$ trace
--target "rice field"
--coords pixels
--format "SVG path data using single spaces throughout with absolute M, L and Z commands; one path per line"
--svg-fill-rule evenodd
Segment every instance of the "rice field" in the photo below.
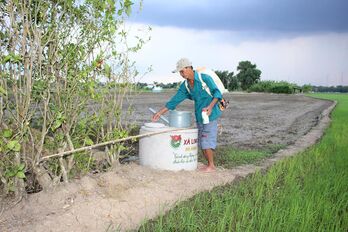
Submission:
M 348 94 L 316 94 L 310 96 L 326 99 L 337 100 L 338 104 L 332 113 L 332 122 L 321 140 L 317 144 L 297 155 L 283 160 L 273 166 L 266 173 L 258 172 L 245 179 L 231 185 L 216 188 L 210 192 L 203 192 L 188 200 L 180 203 L 173 209 L 164 215 L 160 215 L 156 220 L 145 222 L 138 231 L 348 231 Z

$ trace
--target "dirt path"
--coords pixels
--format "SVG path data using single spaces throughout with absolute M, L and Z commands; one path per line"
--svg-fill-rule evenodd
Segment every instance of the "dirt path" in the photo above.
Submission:
M 231 136 L 225 140 L 232 141 L 235 145 L 243 147 L 261 147 L 280 143 L 288 145 L 286 149 L 281 150 L 272 158 L 266 160 L 259 165 L 246 165 L 227 170 L 220 169 L 214 173 L 207 174 L 194 171 L 185 171 L 175 172 L 154 170 L 140 166 L 134 163 L 120 166 L 115 172 L 86 176 L 69 184 L 56 187 L 56 189 L 31 195 L 14 207 L 4 212 L 0 219 L 0 231 L 112 231 L 117 228 L 123 231 L 136 229 L 143 220 L 152 218 L 174 206 L 176 202 L 189 198 L 199 192 L 211 189 L 216 186 L 232 182 L 239 177 L 243 177 L 260 169 L 266 168 L 283 157 L 292 155 L 315 143 L 319 139 L 329 122 L 329 115 L 334 105 L 330 102 L 317 100 L 300 96 L 288 96 L 292 99 L 277 95 L 232 95 L 233 112 L 225 114 L 221 121 L 226 125 L 223 136 Z M 228 141 L 221 140 L 220 145 Z M 192 106 L 183 105 L 183 108 Z M 255 129 L 251 128 L 253 123 Z M 273 118 L 274 122 L 267 115 Z

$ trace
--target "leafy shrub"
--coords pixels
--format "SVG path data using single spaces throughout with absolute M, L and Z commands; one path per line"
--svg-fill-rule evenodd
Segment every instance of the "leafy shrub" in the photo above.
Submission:
M 254 92 L 271 92 L 271 89 L 275 82 L 276 81 L 261 81 L 253 85 L 249 88 L 249 91 Z
M 307 84 L 302 86 L 302 90 L 304 93 L 308 93 L 312 91 L 313 91 L 313 87 L 311 85 Z
M 274 84 L 271 88 L 271 92 L 274 93 L 282 93 L 289 94 L 294 93 L 294 89 L 296 86 L 296 85 L 288 83 L 289 82 L 282 81 L 280 82 L 278 82 L 274 83 Z
M 296 89 L 301 89 L 297 85 L 289 83 L 285 81 L 278 81 L 280 82 L 274 81 L 261 81 L 251 86 L 248 90 L 249 92 L 253 91 L 254 92 L 260 92 L 275 93 L 279 93 L 290 94 L 294 93 Z

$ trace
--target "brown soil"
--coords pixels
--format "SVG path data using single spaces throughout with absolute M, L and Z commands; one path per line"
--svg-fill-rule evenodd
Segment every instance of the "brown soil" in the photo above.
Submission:
M 333 102 L 314 99 L 299 95 L 247 94 L 234 94 L 227 95 L 230 101 L 230 108 L 225 111 L 220 121 L 222 129 L 219 139 L 219 145 L 231 144 L 238 147 L 247 148 L 266 148 L 276 145 L 286 145 L 285 149 L 278 151 L 275 156 L 257 165 L 246 165 L 234 168 L 230 170 L 219 168 L 215 173 L 203 173 L 196 171 L 182 171 L 176 172 L 155 170 L 140 166 L 136 162 L 119 166 L 115 171 L 101 174 L 89 175 L 65 185 L 61 185 L 47 191 L 29 195 L 27 199 L 10 208 L 6 207 L 2 214 L 0 208 L 0 231 L 98 231 L 133 230 L 137 228 L 143 220 L 152 218 L 174 206 L 177 202 L 190 197 L 202 191 L 210 190 L 216 186 L 232 182 L 239 177 L 243 177 L 260 169 L 266 168 L 283 157 L 293 155 L 311 145 L 319 139 L 329 122 L 328 115 L 334 106 Z M 159 109 L 172 93 L 149 94 L 133 97 L 136 116 L 132 119 L 141 124 L 149 120 L 151 114 L 146 107 Z M 186 101 L 181 104 L 178 110 L 193 110 L 193 102 Z

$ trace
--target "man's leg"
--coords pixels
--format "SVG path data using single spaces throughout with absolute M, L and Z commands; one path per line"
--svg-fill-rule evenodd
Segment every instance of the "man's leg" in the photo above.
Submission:
M 213 159 L 214 154 L 212 149 L 205 149 L 204 148 L 203 153 L 208 162 L 208 165 L 202 168 L 201 171 L 208 172 L 210 172 L 215 171 L 215 167 Z
M 208 162 L 208 165 L 204 166 L 205 167 L 200 168 L 200 170 L 206 172 L 210 172 L 215 170 L 215 167 L 213 159 L 214 154 L 214 150 L 216 146 L 217 140 L 217 121 L 215 120 L 213 121 L 212 121 L 208 124 L 203 124 L 199 125 L 199 146 L 201 147 L 203 154 Z

